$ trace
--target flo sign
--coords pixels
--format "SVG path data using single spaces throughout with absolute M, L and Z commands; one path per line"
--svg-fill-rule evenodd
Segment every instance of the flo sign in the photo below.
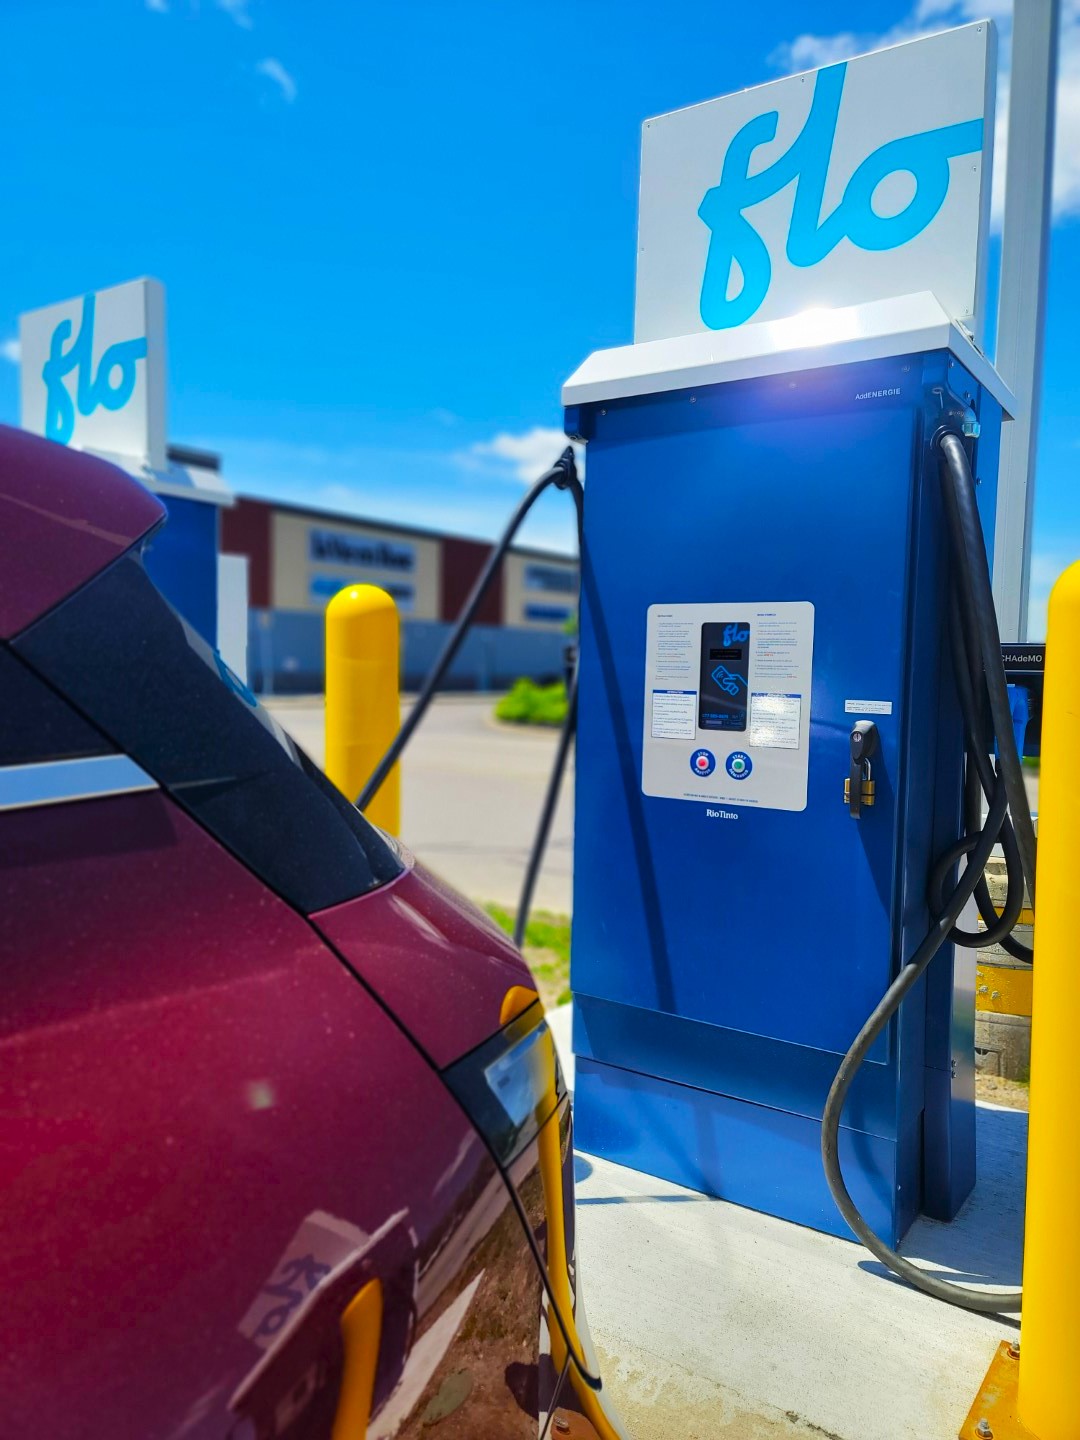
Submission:
M 950 315 L 981 336 L 993 132 L 994 32 L 990 21 L 983 21 L 646 121 L 643 129 L 635 338 L 639 342 L 789 316 L 813 307 L 850 305 L 931 289 Z
M 159 281 L 143 279 L 73 298 L 20 316 L 22 425 L 27 429 L 65 444 L 128 458 L 162 470 L 165 465 L 165 374 L 164 291 Z

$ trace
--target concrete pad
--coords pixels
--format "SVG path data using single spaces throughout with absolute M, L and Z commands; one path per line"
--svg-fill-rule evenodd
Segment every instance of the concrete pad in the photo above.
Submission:
M 978 1316 L 920 1295 L 896 1280 L 856 1244 L 825 1236 L 597 1159 L 578 1155 L 577 1211 L 580 1260 L 589 1322 L 611 1394 L 634 1440 L 760 1440 L 790 1435 L 829 1440 L 950 1440 L 958 1433 L 1000 1339 L 1016 1339 L 1017 1326 L 1006 1320 Z M 951 1226 L 920 1219 L 905 1241 L 904 1252 L 943 1276 L 985 1286 L 1009 1287 L 1020 1283 L 1027 1115 L 1017 1110 L 978 1107 L 979 1186 Z M 550 1016 L 564 1068 L 572 1075 L 568 1005 Z

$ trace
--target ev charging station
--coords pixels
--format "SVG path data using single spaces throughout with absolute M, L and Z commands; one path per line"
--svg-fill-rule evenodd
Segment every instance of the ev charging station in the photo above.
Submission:
M 935 441 L 944 426 L 963 439 L 987 551 L 993 546 L 1000 433 L 1014 401 L 981 350 L 996 61 L 993 25 L 988 20 L 647 121 L 643 133 L 635 344 L 591 355 L 564 387 L 567 433 L 587 444 L 582 566 L 573 960 L 577 1143 L 583 1150 L 801 1224 L 847 1236 L 821 1167 L 821 1115 L 841 1058 L 931 924 L 927 879 L 963 829 L 964 729 L 946 621 L 953 570 Z M 919 1213 L 952 1219 L 974 1185 L 974 953 L 945 943 L 870 1051 L 849 1090 L 838 1150 L 851 1195 L 873 1233 L 892 1247 Z
M 247 561 L 220 553 L 220 512 L 235 502 L 216 469 L 216 457 L 167 443 L 165 290 L 158 280 L 141 278 L 55 303 L 20 315 L 21 424 L 31 432 L 111 461 L 165 500 L 169 523 L 147 548 L 147 569 L 169 599 L 210 645 L 216 645 L 237 675 L 247 677 Z

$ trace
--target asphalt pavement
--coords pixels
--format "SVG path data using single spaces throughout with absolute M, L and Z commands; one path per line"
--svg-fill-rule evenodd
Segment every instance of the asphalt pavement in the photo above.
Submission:
M 423 862 L 471 898 L 515 907 L 556 749 L 557 732 L 541 728 L 500 725 L 492 718 L 496 695 L 447 695 L 437 697 L 403 757 L 402 838 Z M 569 915 L 572 905 L 573 762 L 571 755 L 535 900 L 536 907 Z M 324 763 L 324 708 L 321 696 L 273 697 L 263 702 L 319 765 Z M 1033 810 L 1038 806 L 1038 770 L 1026 770 L 1025 777 Z M 412 702 L 406 696 L 401 707 L 404 716 Z
M 406 750 L 402 763 L 402 839 L 422 862 L 472 899 L 515 907 L 543 801 L 557 742 L 555 730 L 499 725 L 493 718 L 495 695 L 450 695 L 437 697 Z M 571 913 L 573 808 L 573 758 L 571 754 L 534 903 L 539 908 L 567 914 Z M 289 733 L 320 765 L 324 763 L 324 710 L 322 697 L 275 697 L 264 702 Z M 412 702 L 403 700 L 403 715 Z

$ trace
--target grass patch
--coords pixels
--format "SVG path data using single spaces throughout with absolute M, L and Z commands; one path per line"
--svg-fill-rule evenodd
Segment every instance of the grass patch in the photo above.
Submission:
M 1028 1079 L 1008 1079 L 976 1071 L 976 1100 L 986 1101 L 1009 1108 L 1027 1111 L 1030 1106 L 1030 1088 Z
M 550 1008 L 570 1001 L 569 971 L 571 921 L 569 917 L 545 911 L 534 911 L 527 926 L 523 954 L 537 983 L 537 989 L 546 1007 Z M 485 911 L 508 936 L 513 934 L 516 913 L 490 902 L 484 906 Z
M 511 723 L 540 725 L 558 727 L 564 723 L 567 711 L 567 693 L 565 683 L 561 681 L 543 687 L 528 679 L 523 678 L 516 681 L 510 692 L 499 701 L 495 708 L 495 715 L 500 720 Z

